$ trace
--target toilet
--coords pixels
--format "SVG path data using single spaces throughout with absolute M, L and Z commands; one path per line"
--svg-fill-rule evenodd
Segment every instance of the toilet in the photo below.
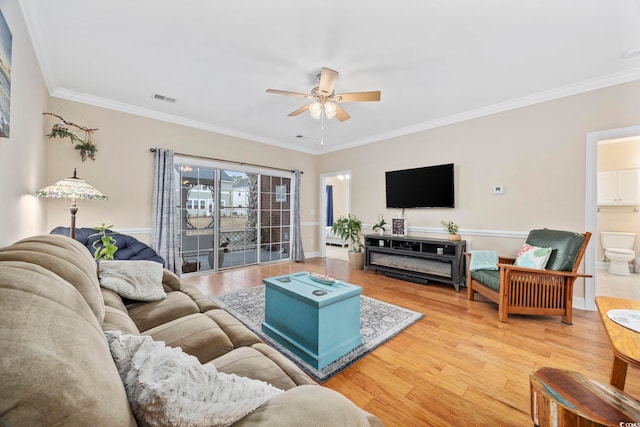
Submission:
M 609 262 L 608 272 L 615 275 L 630 276 L 629 262 L 634 260 L 635 256 L 634 246 L 635 244 L 635 233 L 615 232 L 601 232 L 601 242 L 605 257 Z

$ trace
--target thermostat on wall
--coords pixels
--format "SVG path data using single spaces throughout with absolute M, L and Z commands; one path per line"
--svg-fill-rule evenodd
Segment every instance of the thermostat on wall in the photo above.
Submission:
M 493 185 L 492 193 L 495 195 L 499 195 L 504 193 L 504 187 L 501 185 L 495 185 L 494 187 Z

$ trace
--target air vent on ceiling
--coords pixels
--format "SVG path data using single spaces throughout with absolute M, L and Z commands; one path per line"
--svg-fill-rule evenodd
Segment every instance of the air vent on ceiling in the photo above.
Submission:
M 158 94 L 154 94 L 151 96 L 155 99 L 172 103 L 176 103 L 176 99 L 164 95 Z

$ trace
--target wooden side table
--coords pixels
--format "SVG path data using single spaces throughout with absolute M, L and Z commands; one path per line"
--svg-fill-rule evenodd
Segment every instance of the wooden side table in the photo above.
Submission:
M 624 390 L 628 365 L 640 367 L 640 334 L 613 321 L 607 315 L 608 311 L 614 309 L 629 309 L 640 310 L 640 301 L 636 301 L 619 298 L 602 296 L 595 297 L 595 299 L 602 323 L 609 338 L 614 357 L 610 379 L 610 383 L 619 389 Z
M 579 426 L 583 427 L 636 425 L 640 419 L 640 402 L 618 389 L 590 380 L 575 372 L 546 367 L 538 370 L 530 376 L 531 400 L 531 418 L 535 425 L 541 427 L 569 427 Z

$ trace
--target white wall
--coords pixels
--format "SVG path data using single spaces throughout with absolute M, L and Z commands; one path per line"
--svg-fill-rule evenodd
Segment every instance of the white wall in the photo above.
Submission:
M 45 213 L 43 201 L 33 197 L 34 192 L 45 185 L 46 162 L 43 137 L 42 114 L 45 110 L 48 97 L 48 93 L 27 32 L 17 0 L 0 0 L 0 8 L 12 33 L 10 138 L 0 138 L 0 199 L 2 203 L 2 211 L 0 223 L 0 246 L 5 246 L 27 236 L 40 233 L 45 230 Z

